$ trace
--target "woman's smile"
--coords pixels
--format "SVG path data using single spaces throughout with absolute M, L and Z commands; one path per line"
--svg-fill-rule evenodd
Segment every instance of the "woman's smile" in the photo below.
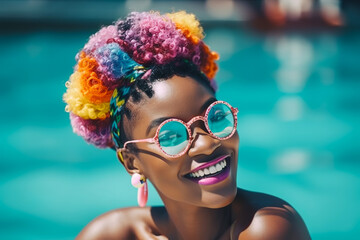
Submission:
M 210 185 L 218 183 L 224 180 L 229 176 L 230 170 L 231 160 L 231 156 L 228 154 L 224 155 L 222 155 L 200 165 L 184 176 L 188 179 L 201 185 Z

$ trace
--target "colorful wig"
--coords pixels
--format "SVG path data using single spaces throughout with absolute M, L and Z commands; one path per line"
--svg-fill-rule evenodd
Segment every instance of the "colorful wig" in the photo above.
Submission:
M 214 79 L 217 69 L 217 65 L 214 61 L 218 59 L 218 54 L 211 51 L 203 41 L 204 36 L 202 27 L 193 14 L 188 14 L 183 11 L 162 15 L 157 12 L 131 12 L 125 20 L 119 20 L 112 25 L 103 28 L 90 37 L 89 41 L 76 56 L 77 64 L 74 72 L 66 84 L 67 90 L 63 97 L 67 104 L 66 111 L 70 112 L 70 119 L 74 132 L 81 136 L 88 142 L 102 148 L 109 147 L 121 147 L 120 135 L 121 111 L 129 95 L 131 88 L 138 79 L 146 81 L 154 67 L 181 61 L 191 64 L 204 74 L 214 89 L 216 85 Z

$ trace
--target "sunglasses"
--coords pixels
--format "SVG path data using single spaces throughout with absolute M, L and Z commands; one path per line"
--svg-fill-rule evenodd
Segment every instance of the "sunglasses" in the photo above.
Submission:
M 143 142 L 156 143 L 163 153 L 169 157 L 179 157 L 186 153 L 190 147 L 194 139 L 192 136 L 191 125 L 195 122 L 200 120 L 203 121 L 208 132 L 213 138 L 221 140 L 229 139 L 235 133 L 237 126 L 237 117 L 238 109 L 223 101 L 214 101 L 207 109 L 204 116 L 196 116 L 186 123 L 184 121 L 174 118 L 166 120 L 159 125 L 153 138 L 128 141 L 124 143 L 124 149 L 128 145 L 126 144 Z

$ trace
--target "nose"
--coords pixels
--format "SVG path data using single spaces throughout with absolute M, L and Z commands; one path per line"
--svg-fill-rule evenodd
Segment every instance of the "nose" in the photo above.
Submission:
M 188 151 L 188 156 L 193 157 L 202 154 L 209 155 L 213 153 L 221 144 L 221 140 L 213 138 L 210 134 L 201 127 L 199 126 L 198 126 L 193 128 L 194 133 L 193 134 L 194 139 Z

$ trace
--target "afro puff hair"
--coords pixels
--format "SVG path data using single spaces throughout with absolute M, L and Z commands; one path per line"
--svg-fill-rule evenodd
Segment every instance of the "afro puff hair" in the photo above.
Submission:
M 115 144 L 112 138 L 114 125 L 112 121 L 111 114 L 118 111 L 110 109 L 110 102 L 115 103 L 111 105 L 120 109 L 125 102 L 131 87 L 138 78 L 146 80 L 151 74 L 151 69 L 176 62 L 183 61 L 189 62 L 205 75 L 211 86 L 216 87 L 214 79 L 217 69 L 215 61 L 220 57 L 203 42 L 204 34 L 199 22 L 193 14 L 182 11 L 163 15 L 157 12 L 131 12 L 126 19 L 117 21 L 112 25 L 101 28 L 98 32 L 90 36 L 89 40 L 76 56 L 77 63 L 69 80 L 66 84 L 67 90 L 63 97 L 67 105 L 65 110 L 70 113 L 71 124 L 75 133 L 81 136 L 89 143 L 101 148 L 109 147 L 114 148 Z M 114 93 L 120 92 L 125 93 L 113 101 Z M 115 122 L 116 129 L 119 129 L 120 122 Z

